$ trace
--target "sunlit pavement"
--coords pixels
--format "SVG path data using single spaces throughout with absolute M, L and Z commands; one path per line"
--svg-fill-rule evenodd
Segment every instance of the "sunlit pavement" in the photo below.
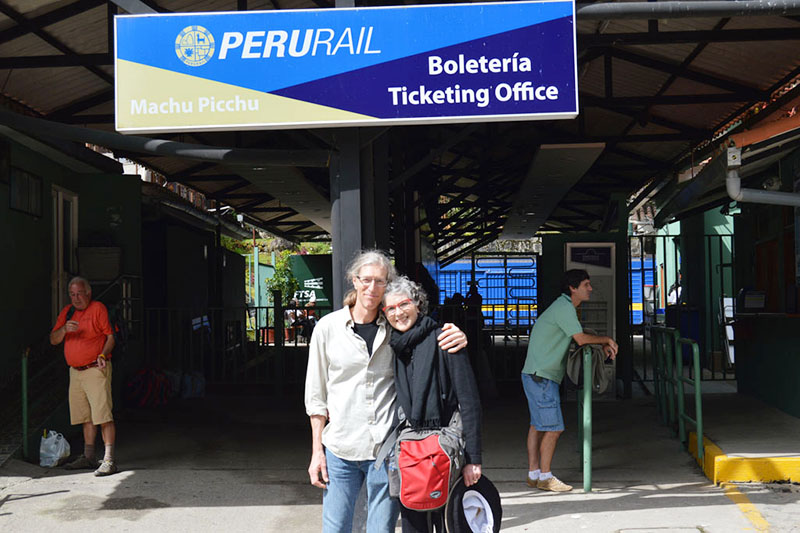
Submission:
M 321 491 L 309 485 L 306 472 L 310 449 L 310 432 L 299 400 L 276 405 L 268 398 L 196 400 L 177 404 L 164 411 L 137 411 L 125 413 L 119 420 L 118 462 L 122 472 L 105 478 L 95 478 L 90 471 L 76 473 L 59 469 L 45 469 L 13 459 L 0 470 L 0 531 L 8 531 L 168 531 L 247 531 L 314 532 L 321 531 Z M 574 402 L 564 405 L 568 429 L 559 442 L 553 472 L 563 480 L 576 486 L 573 492 L 554 495 L 525 486 L 525 456 L 526 408 L 521 399 L 509 399 L 487 405 L 484 417 L 484 473 L 495 482 L 503 497 L 503 531 L 679 532 L 757 531 L 766 527 L 771 531 L 800 531 L 800 486 L 789 484 L 738 485 L 739 498 L 710 483 L 665 427 L 658 425 L 650 400 L 595 402 L 593 492 L 584 494 L 576 443 Z

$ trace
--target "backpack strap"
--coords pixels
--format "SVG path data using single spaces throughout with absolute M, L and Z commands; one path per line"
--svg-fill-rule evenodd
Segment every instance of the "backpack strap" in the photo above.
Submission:
M 389 433 L 377 453 L 374 465 L 375 469 L 378 470 L 394 447 L 400 432 L 408 425 L 407 420 L 403 411 L 402 407 L 398 407 L 397 412 L 399 421 Z

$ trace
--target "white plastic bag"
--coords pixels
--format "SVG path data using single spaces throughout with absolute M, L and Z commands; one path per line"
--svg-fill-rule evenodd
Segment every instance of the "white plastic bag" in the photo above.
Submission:
M 41 439 L 40 446 L 40 466 L 45 467 L 53 467 L 57 466 L 64 461 L 70 456 L 70 445 L 63 435 L 55 431 L 44 430 L 44 433 Z

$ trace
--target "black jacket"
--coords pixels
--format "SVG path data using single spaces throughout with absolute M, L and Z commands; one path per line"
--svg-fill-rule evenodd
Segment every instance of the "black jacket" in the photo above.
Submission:
M 436 350 L 433 357 L 423 357 L 430 364 L 434 364 L 442 376 L 434 375 L 432 383 L 442 383 L 442 398 L 441 411 L 438 417 L 442 425 L 448 424 L 452 415 L 457 409 L 461 411 L 466 447 L 466 464 L 481 464 L 481 409 L 479 396 L 468 353 L 464 350 L 454 354 L 447 353 L 439 348 L 437 338 L 442 329 L 437 328 L 431 332 L 408 353 L 396 353 L 395 364 L 395 374 L 398 402 L 407 416 L 415 411 L 432 412 L 440 411 L 438 406 L 412 406 L 412 398 L 425 397 L 414 392 L 415 387 L 419 387 L 418 377 L 425 375 L 434 369 L 420 367 L 413 364 L 423 358 L 419 351 Z M 440 362 L 435 362 L 434 357 Z

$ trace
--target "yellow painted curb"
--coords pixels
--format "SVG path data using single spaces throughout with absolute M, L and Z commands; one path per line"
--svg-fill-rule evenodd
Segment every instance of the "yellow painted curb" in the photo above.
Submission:
M 800 457 L 729 457 L 714 443 L 705 436 L 703 440 L 704 450 L 704 457 L 702 462 L 698 459 L 696 434 L 692 431 L 689 435 L 689 451 L 701 467 L 706 476 L 716 484 L 728 482 L 764 482 L 785 481 L 800 482 Z

